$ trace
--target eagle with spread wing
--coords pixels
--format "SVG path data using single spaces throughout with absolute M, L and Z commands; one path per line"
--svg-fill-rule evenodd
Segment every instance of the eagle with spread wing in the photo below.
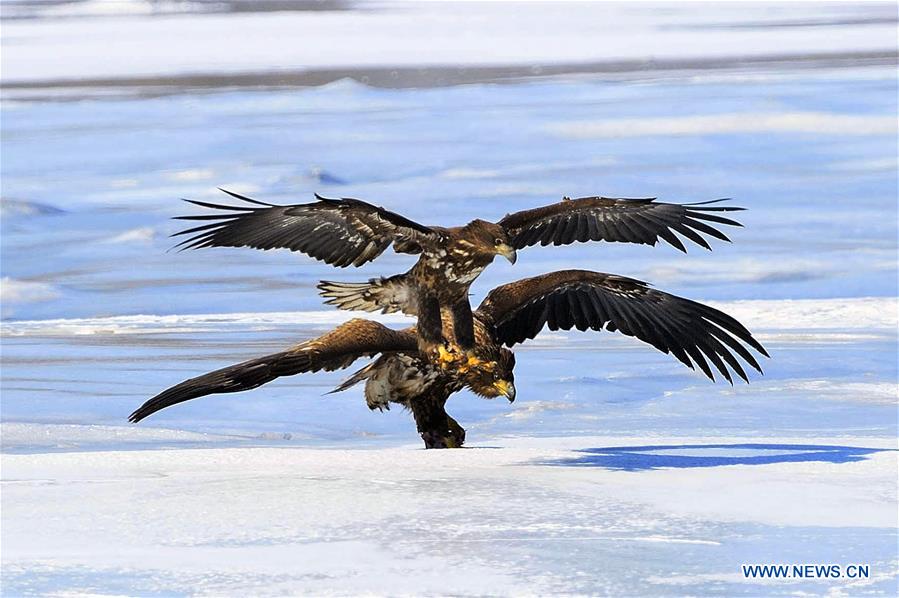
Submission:
M 399 311 L 418 318 L 419 347 L 423 352 L 441 351 L 444 338 L 441 311 L 450 312 L 456 344 L 469 353 L 476 347 L 473 318 L 468 298 L 470 285 L 498 254 L 516 263 L 516 250 L 535 245 L 561 245 L 590 241 L 622 242 L 655 245 L 661 239 L 683 252 L 687 251 L 679 235 L 707 249 L 712 249 L 703 234 L 729 242 L 728 237 L 713 225 L 742 226 L 737 222 L 719 214 L 744 209 L 722 204 L 723 199 L 689 204 L 658 203 L 654 198 L 636 199 L 585 197 L 509 214 L 496 223 L 476 219 L 462 227 L 425 226 L 387 210 L 357 199 L 329 199 L 317 195 L 314 203 L 291 205 L 274 205 L 223 190 L 242 204 L 224 205 L 192 200 L 185 201 L 217 212 L 177 218 L 204 222 L 174 235 L 191 235 L 176 246 L 184 249 L 211 247 L 248 247 L 265 250 L 285 247 L 338 267 L 359 266 L 375 259 L 391 245 L 396 252 L 420 255 L 416 264 L 405 274 L 358 283 L 322 282 L 318 287 L 328 303 L 343 309 L 388 313 Z
M 537 336 L 541 330 L 605 330 L 635 337 L 715 380 L 715 371 L 732 384 L 735 375 L 749 382 L 744 363 L 761 373 L 761 368 L 751 349 L 767 357 L 768 353 L 744 326 L 730 316 L 714 308 L 651 288 L 647 283 L 620 276 L 580 270 L 563 270 L 495 287 L 474 313 L 475 352 L 481 362 L 470 367 L 441 368 L 419 351 L 416 327 L 396 331 L 371 320 L 353 319 L 330 332 L 285 351 L 237 364 L 182 382 L 147 401 L 128 418 L 135 423 L 164 408 L 205 395 L 243 391 L 255 388 L 280 377 L 323 370 L 330 371 L 346 368 L 362 357 L 378 357 L 331 392 L 342 391 L 364 381 L 366 402 L 371 409 L 389 408 L 391 402 L 410 408 L 426 448 L 448 448 L 461 446 L 466 433 L 444 409 L 450 395 L 466 387 L 482 397 L 506 396 L 512 402 L 515 398 L 514 373 L 515 355 L 507 348 Z M 452 335 L 452 313 L 447 310 L 442 314 L 448 337 Z

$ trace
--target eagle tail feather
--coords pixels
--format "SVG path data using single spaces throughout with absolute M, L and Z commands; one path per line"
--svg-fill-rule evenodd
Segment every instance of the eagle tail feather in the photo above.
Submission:
M 325 394 L 333 394 L 344 391 L 368 379 L 376 368 L 378 363 L 377 361 L 373 361 L 352 374 L 333 389 Z
M 407 273 L 386 278 L 372 278 L 368 282 L 358 283 L 323 281 L 317 285 L 321 296 L 325 297 L 325 303 L 346 310 L 356 310 L 370 312 L 375 312 L 379 311 L 384 314 L 400 312 L 410 315 L 417 315 L 417 310 L 414 299 L 415 295 Z

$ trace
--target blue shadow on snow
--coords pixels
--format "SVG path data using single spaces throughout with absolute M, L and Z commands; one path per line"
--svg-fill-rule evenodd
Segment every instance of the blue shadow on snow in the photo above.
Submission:
M 886 449 L 824 445 L 778 444 L 696 444 L 629 446 L 581 449 L 582 456 L 544 462 L 545 465 L 564 466 L 599 467 L 615 470 L 640 471 L 664 468 L 691 468 L 733 465 L 763 465 L 781 463 L 810 462 L 825 462 L 838 464 L 861 461 L 871 454 L 893 449 Z

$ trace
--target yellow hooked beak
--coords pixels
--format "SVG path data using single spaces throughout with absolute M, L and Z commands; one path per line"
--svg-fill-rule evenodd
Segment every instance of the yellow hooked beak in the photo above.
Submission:
M 516 390 L 513 383 L 505 380 L 498 380 L 494 382 L 494 388 L 502 395 L 508 398 L 509 402 L 514 402 L 516 394 Z
M 504 243 L 496 246 L 497 254 L 502 256 L 506 258 L 513 264 L 515 264 L 517 259 L 517 254 L 515 249 L 511 246 Z

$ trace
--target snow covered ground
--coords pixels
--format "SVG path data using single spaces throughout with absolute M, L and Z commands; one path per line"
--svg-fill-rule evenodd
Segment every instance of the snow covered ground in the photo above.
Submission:
M 3 2 L 2 195 L 2 402 L 2 594 L 318 594 L 895 595 L 897 591 L 897 160 L 896 5 L 889 4 L 597 5 L 394 4 L 240 2 Z M 222 200 L 218 185 L 277 202 L 306 202 L 313 192 L 366 198 L 426 223 L 450 225 L 553 201 L 563 195 L 657 196 L 673 202 L 733 197 L 745 226 L 711 251 L 597 245 L 523 250 L 517 265 L 493 264 L 473 286 L 475 305 L 496 284 L 561 268 L 580 267 L 632 276 L 674 293 L 710 303 L 743 320 L 773 354 L 749 385 L 714 384 L 637 342 L 606 333 L 550 333 L 518 348 L 517 401 L 485 401 L 461 392 L 447 407 L 469 432 L 470 450 L 421 451 L 409 413 L 369 413 L 358 391 L 322 396 L 344 377 L 340 372 L 286 378 L 249 393 L 211 397 L 173 407 L 134 427 L 124 420 L 144 399 L 187 377 L 282 348 L 320 333 L 353 315 L 324 309 L 313 289 L 319 279 L 355 280 L 405 270 L 412 260 L 391 254 L 355 271 L 335 271 L 296 254 L 239 250 L 171 252 L 172 216 L 194 211 L 177 198 Z M 869 564 L 870 579 L 746 581 L 741 563 Z M 407 319 L 379 317 L 397 327 Z
M 371 450 L 255 448 L 52 453 L 4 456 L 4 594 L 13 595 L 64 590 L 105 594 L 298 595 L 478 595 L 491 594 L 716 595 L 819 594 L 844 595 L 893 594 L 895 589 L 896 457 L 892 441 L 840 437 L 787 439 L 757 436 L 722 438 L 569 437 L 562 439 L 501 439 L 456 451 L 424 451 L 413 445 Z M 741 562 L 849 563 L 868 562 L 874 575 L 866 580 L 746 582 L 740 571 Z M 714 455 L 729 455 L 730 463 L 715 467 L 703 462 Z
M 219 74 L 316 73 L 386 67 L 396 85 L 409 68 L 429 67 L 524 66 L 540 72 L 539 65 L 590 63 L 601 69 L 654 59 L 719 64 L 734 59 L 839 59 L 848 55 L 864 60 L 885 59 L 894 43 L 895 5 L 822 3 L 811 7 L 765 2 L 736 8 L 710 3 L 698 9 L 687 4 L 532 2 L 516 6 L 500 3 L 323 2 L 340 10 L 304 10 L 310 3 L 297 3 L 299 10 L 280 10 L 236 10 L 226 1 L 198 2 L 147 2 L 128 0 L 69 2 L 3 2 L 7 46 L 3 49 L 3 83 L 132 80 L 177 75 L 207 76 Z

